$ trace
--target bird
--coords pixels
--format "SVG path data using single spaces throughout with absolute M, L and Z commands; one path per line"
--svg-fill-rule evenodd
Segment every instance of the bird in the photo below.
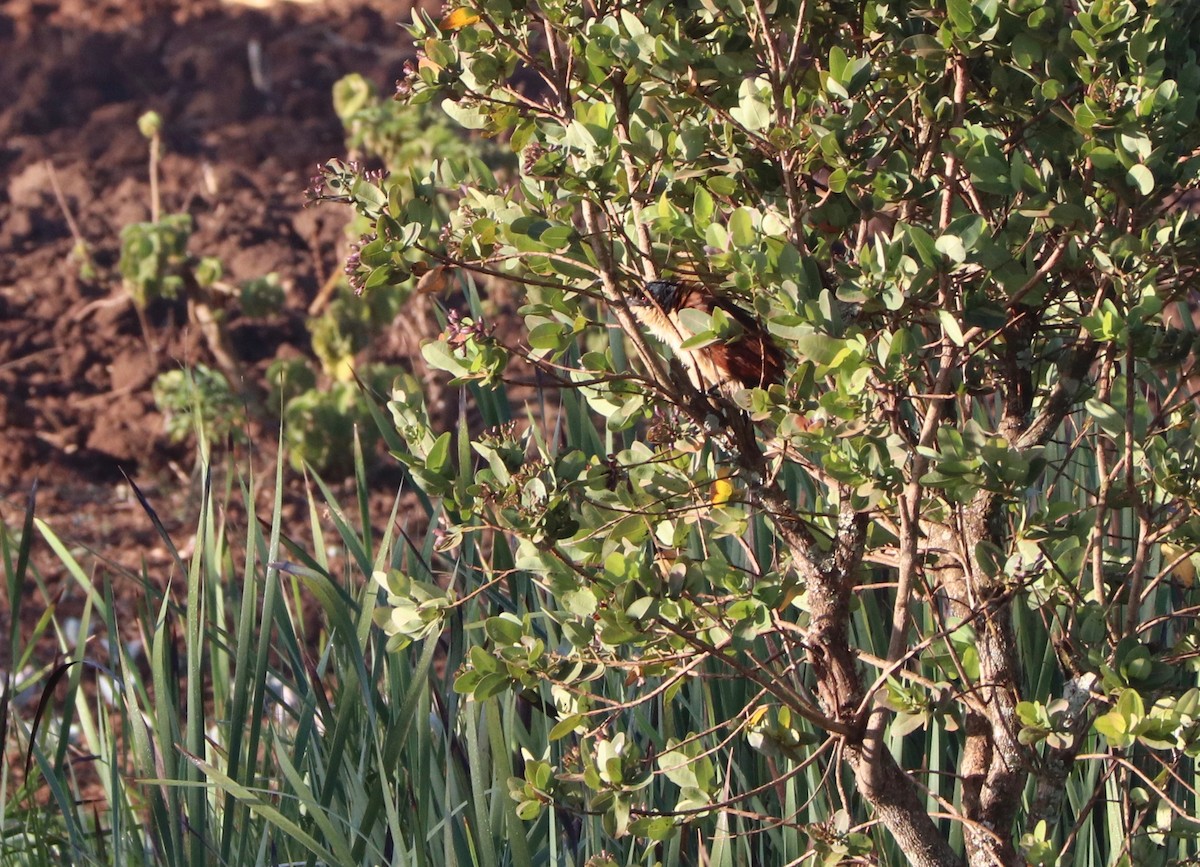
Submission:
M 694 386 L 702 392 L 723 394 L 729 398 L 740 389 L 763 387 L 782 382 L 785 371 L 785 355 L 763 326 L 753 315 L 726 298 L 716 294 L 701 284 L 675 280 L 651 280 L 629 298 L 630 310 L 643 327 L 653 336 L 669 347 L 684 366 Z M 678 314 L 689 307 L 710 315 L 716 310 L 722 310 L 740 326 L 740 333 L 731 338 L 695 348 L 683 348 L 682 344 L 694 335 Z

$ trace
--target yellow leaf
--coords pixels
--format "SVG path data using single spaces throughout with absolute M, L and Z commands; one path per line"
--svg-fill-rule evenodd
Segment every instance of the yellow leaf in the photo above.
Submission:
M 720 478 L 712 483 L 710 501 L 712 505 L 717 506 L 726 505 L 733 497 L 734 487 L 731 481 L 726 478 Z
M 443 17 L 439 25 L 443 31 L 456 31 L 480 21 L 480 16 L 468 7 L 460 7 L 455 9 Z
M 746 723 L 747 726 L 754 726 L 760 723 L 766 715 L 769 709 L 765 704 L 756 708 L 748 715 Z
M 1189 588 L 1194 585 L 1197 571 L 1191 557 L 1187 555 L 1187 549 L 1174 543 L 1166 542 L 1161 545 L 1161 549 L 1164 565 L 1176 564 L 1171 568 L 1171 576 L 1176 583 L 1185 588 Z

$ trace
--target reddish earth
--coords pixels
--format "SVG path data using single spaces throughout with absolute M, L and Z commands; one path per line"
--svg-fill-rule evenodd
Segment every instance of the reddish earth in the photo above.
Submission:
M 338 207 L 303 208 L 303 192 L 316 164 L 345 152 L 342 129 L 331 108 L 331 85 L 346 73 L 359 72 L 386 91 L 399 74 L 408 49 L 398 21 L 407 20 L 409 0 L 339 0 L 311 5 L 276 4 L 262 10 L 205 0 L 0 0 L 0 268 L 0 523 L 17 530 L 30 486 L 38 479 L 38 515 L 69 541 L 130 567 L 168 568 L 166 552 L 125 478 L 142 488 L 180 547 L 188 542 L 196 497 L 193 446 L 169 443 L 149 389 L 156 374 L 185 364 L 212 363 L 207 343 L 175 309 L 150 309 L 147 336 L 116 272 L 121 227 L 149 219 L 148 148 L 135 123 L 143 112 L 154 109 L 164 118 L 165 154 L 161 163 L 163 212 L 188 211 L 196 221 L 190 250 L 221 259 L 229 283 L 277 272 L 287 290 L 287 312 L 266 324 L 231 322 L 234 347 L 251 373 L 282 355 L 311 354 L 303 315 L 327 277 L 341 267 L 347 213 Z M 79 594 L 40 539 L 34 555 L 51 598 L 65 592 L 61 615 Z M 95 262 L 95 276 L 82 278 L 69 214 Z M 274 455 L 263 450 L 239 454 L 237 463 L 270 474 Z M 8 633 L 10 605 L 0 602 L 0 636 Z M 25 607 L 23 621 L 49 600 L 38 599 Z

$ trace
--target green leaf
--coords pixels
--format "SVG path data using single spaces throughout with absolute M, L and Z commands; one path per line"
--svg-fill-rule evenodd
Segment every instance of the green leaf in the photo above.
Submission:
M 936 266 L 941 260 L 937 246 L 932 236 L 920 226 L 914 225 L 904 225 L 903 230 L 912 243 L 922 263 L 928 266 Z
M 480 107 L 467 105 L 448 99 L 444 99 L 441 105 L 444 112 L 461 126 L 467 129 L 478 130 L 486 128 L 488 124 L 488 116 Z
M 987 223 L 982 217 L 974 214 L 968 214 L 951 222 L 948 228 L 948 232 L 959 237 L 964 247 L 968 251 L 974 250 L 988 228 Z M 1007 163 L 1003 169 L 1007 173 Z
M 436 340 L 425 344 L 421 348 L 422 356 L 431 367 L 448 372 L 456 376 L 463 375 L 469 372 L 462 359 L 457 358 L 447 344 L 440 340 Z
M 1090 132 L 1096 124 L 1100 118 L 1088 105 L 1086 102 L 1081 102 L 1075 109 L 1074 117 L 1075 125 L 1083 132 Z
M 547 739 L 552 742 L 559 740 L 579 728 L 586 726 L 587 720 L 582 714 L 571 714 L 555 724 L 548 734 Z
M 1141 130 L 1121 132 L 1117 138 L 1118 143 L 1122 150 L 1142 160 L 1146 159 L 1151 155 L 1152 147 L 1149 137 Z
M 972 34 L 976 28 L 972 12 L 972 5 L 971 0 L 947 0 L 946 7 L 951 24 L 955 31 L 964 36 Z
M 757 132 L 770 126 L 773 120 L 770 107 L 763 99 L 760 93 L 762 86 L 758 78 L 747 78 L 742 80 L 738 93 L 738 105 L 730 109 L 729 115 L 748 130 Z
M 1111 437 L 1119 441 L 1124 441 L 1126 427 L 1124 415 L 1110 405 L 1095 398 L 1087 399 L 1085 406 L 1088 413 L 1096 422 L 1100 429 Z
M 705 183 L 709 190 L 716 195 L 728 198 L 734 194 L 737 190 L 737 184 L 730 176 L 718 174 L 708 178 Z
M 558 250 L 567 247 L 576 235 L 576 233 L 573 227 L 562 225 L 553 225 L 546 229 L 541 235 L 538 240 L 552 250 Z
M 675 818 L 670 816 L 641 817 L 629 824 L 629 831 L 633 835 L 646 838 L 654 842 L 664 841 L 674 836 L 678 830 Z M 676 809 L 680 809 L 677 804 Z
M 1013 39 L 1010 49 L 1014 63 L 1023 70 L 1031 70 L 1035 63 L 1042 59 L 1042 46 L 1038 41 L 1025 33 L 1019 31 Z
M 845 347 L 845 341 L 821 333 L 809 332 L 797 336 L 792 339 L 793 344 L 801 356 L 821 364 L 830 364 L 839 356 Z
M 1145 708 L 1143 700 L 1136 689 L 1123 689 L 1117 703 L 1116 710 L 1124 716 L 1130 723 L 1130 728 L 1145 716 Z
M 450 468 L 450 457 L 451 431 L 446 431 L 438 437 L 425 460 L 425 464 L 427 469 L 439 475 L 445 476 Z
M 544 322 L 530 329 L 527 340 L 531 348 L 557 351 L 565 347 L 567 340 L 566 326 L 557 322 Z
M 848 60 L 846 53 L 840 46 L 835 44 L 830 49 L 828 56 L 828 71 L 830 76 L 836 81 L 844 83 L 843 73 L 846 67 Z
M 715 208 L 715 203 L 713 197 L 704 187 L 697 185 L 694 191 L 694 195 L 692 215 L 694 224 L 701 231 L 705 230 L 711 224 Z
M 944 309 L 938 309 L 938 315 L 939 321 L 946 334 L 955 345 L 960 347 L 965 344 L 965 339 L 962 331 L 957 319 L 952 312 Z
M 506 613 L 486 619 L 484 626 L 485 632 L 492 641 L 499 645 L 507 646 L 519 644 L 524 633 L 520 620 L 511 614 Z
M 481 676 L 473 689 L 473 697 L 480 702 L 506 691 L 511 687 L 512 683 L 506 675 L 494 673 Z
M 1153 173 L 1145 165 L 1137 164 L 1128 169 L 1126 177 L 1129 183 L 1137 189 L 1142 195 L 1147 196 L 1153 192 L 1155 184 Z
M 749 208 L 740 207 L 731 214 L 729 221 L 729 234 L 735 246 L 742 247 L 748 247 L 754 244 L 756 240 L 756 235 L 753 224 L 752 212 Z
M 729 235 L 726 227 L 717 222 L 711 222 L 706 229 L 704 237 L 707 245 L 718 251 L 724 251 L 728 249 L 729 245 Z
M 691 335 L 682 341 L 680 348 L 687 350 L 699 348 L 713 344 L 719 341 L 719 336 L 715 330 L 712 318 L 702 310 L 690 308 L 679 311 L 678 317 L 683 330 Z
M 966 261 L 966 249 L 962 239 L 955 235 L 949 234 L 944 234 L 937 239 L 935 243 L 935 248 L 947 258 L 958 265 Z
M 1116 152 L 1109 148 L 1101 146 L 1097 146 L 1088 151 L 1088 156 L 1095 167 L 1100 170 L 1110 170 L 1119 167 L 1121 164 Z

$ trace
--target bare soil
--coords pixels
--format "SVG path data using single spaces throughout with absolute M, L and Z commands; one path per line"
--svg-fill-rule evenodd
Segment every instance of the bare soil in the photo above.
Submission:
M 158 372 L 212 360 L 206 343 L 177 308 L 151 308 L 144 330 L 116 272 L 121 228 L 149 218 L 148 147 L 135 122 L 144 111 L 155 109 L 164 119 L 165 153 L 161 164 L 163 213 L 188 211 L 196 222 L 190 250 L 220 258 L 231 284 L 275 271 L 287 289 L 287 312 L 268 322 L 232 323 L 234 345 L 248 371 L 261 372 L 274 357 L 311 354 L 304 312 L 330 274 L 341 268 L 347 212 L 337 207 L 304 208 L 304 189 L 317 164 L 345 152 L 342 129 L 331 107 L 331 85 L 345 74 L 358 71 L 387 92 L 408 55 L 399 21 L 409 20 L 409 0 L 332 0 L 310 4 L 276 3 L 259 8 L 207 0 L 0 0 L 0 326 L 0 523 L 18 529 L 32 484 L 38 480 L 37 514 L 72 546 L 90 549 L 114 563 L 152 574 L 169 572 L 171 559 L 128 482 L 142 489 L 179 546 L 187 546 L 197 500 L 193 445 L 169 443 L 149 388 Z M 65 612 L 82 596 L 39 538 L 33 559 L 47 588 L 21 610 L 26 625 L 54 598 Z M 235 463 L 270 477 L 275 457 L 269 449 L 238 452 Z M 94 277 L 82 277 L 74 231 L 85 240 L 95 264 Z M 11 608 L 0 589 L 0 635 L 7 636 Z M 253 438 L 270 444 L 274 433 Z

